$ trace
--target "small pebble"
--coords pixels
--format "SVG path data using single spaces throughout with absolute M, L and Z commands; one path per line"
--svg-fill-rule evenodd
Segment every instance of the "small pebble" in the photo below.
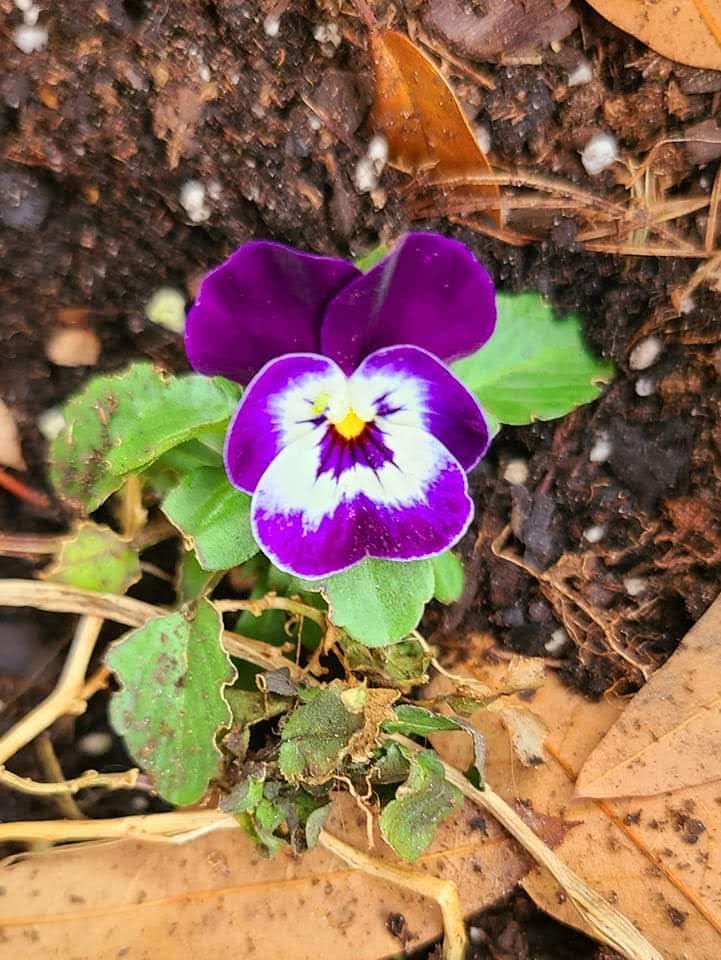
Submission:
M 29 26 L 35 26 L 39 20 L 40 10 L 37 6 L 31 5 L 23 14 L 24 23 Z
M 468 930 L 469 939 L 473 945 L 479 945 L 485 943 L 487 939 L 484 932 L 481 928 L 470 926 Z
M 589 454 L 589 460 L 593 463 L 602 463 L 607 461 L 610 457 L 613 448 L 607 433 L 604 432 L 599 434 Z
M 280 16 L 277 14 L 272 12 L 266 16 L 263 22 L 263 29 L 266 35 L 271 38 L 274 38 L 278 36 L 280 28 Z
M 606 532 L 606 525 L 595 525 L 585 529 L 583 536 L 588 543 L 594 544 L 599 542 L 604 536 Z
M 597 176 L 616 162 L 618 158 L 618 143 L 615 137 L 606 133 L 600 133 L 593 136 L 586 144 L 581 154 L 581 161 L 587 173 L 591 176 Z
M 43 437 L 49 442 L 57 438 L 66 426 L 66 422 L 61 407 L 53 407 L 46 410 L 38 416 L 36 423 L 39 430 Z
M 23 53 L 28 54 L 42 50 L 48 44 L 48 31 L 43 27 L 26 23 L 16 28 L 12 34 L 14 43 Z
M 648 585 L 646 579 L 639 577 L 629 577 L 624 579 L 623 583 L 626 591 L 630 596 L 634 597 L 639 596 L 645 592 Z
M 528 462 L 524 459 L 520 458 L 516 458 L 509 461 L 506 466 L 503 475 L 503 479 L 512 485 L 522 485 L 527 481 L 529 474 Z
M 145 307 L 145 314 L 150 321 L 163 327 L 175 333 L 183 333 L 185 325 L 185 311 L 186 301 L 183 295 L 179 290 L 169 287 L 161 287 L 152 294 Z
M 326 24 L 319 24 L 314 27 L 313 32 L 314 39 L 321 44 L 328 44 L 333 47 L 338 48 L 343 40 L 337 22 L 331 22 Z
M 6 227 L 23 230 L 31 230 L 40 226 L 47 216 L 51 197 L 49 189 L 33 174 L 26 170 L 8 169 L 0 172 L 0 222 Z
M 209 82 L 211 78 L 211 72 L 209 67 L 205 63 L 199 67 L 199 75 L 200 79 L 204 82 Z
M 550 639 L 544 644 L 544 648 L 550 655 L 555 656 L 565 647 L 569 640 L 569 636 L 564 628 L 560 627 L 551 634 Z
M 658 358 L 661 352 L 663 345 L 661 340 L 656 336 L 649 336 L 642 340 L 634 347 L 629 356 L 629 367 L 633 370 L 643 370 L 652 366 Z
M 378 186 L 378 180 L 386 164 L 388 156 L 388 147 L 386 139 L 382 136 L 378 135 L 372 138 L 367 147 L 366 152 L 357 162 L 354 175 L 355 189 L 360 193 L 372 193 Z
M 476 141 L 483 154 L 487 154 L 491 151 L 492 141 L 491 134 L 489 128 L 484 124 L 475 124 L 473 127 Z
M 567 81 L 569 87 L 584 85 L 590 82 L 593 78 L 593 72 L 591 63 L 587 59 L 582 59 L 573 70 L 568 74 Z
M 188 217 L 193 223 L 200 223 L 208 219 L 210 215 L 210 210 L 205 203 L 206 195 L 206 188 L 200 181 L 191 179 L 185 182 L 181 188 L 179 198 L 181 204 L 185 210 Z
M 106 754 L 112 749 L 113 741 L 112 735 L 106 731 L 95 731 L 84 735 L 77 742 L 78 749 L 83 753 L 89 756 L 99 757 Z
M 686 315 L 690 313 L 695 309 L 696 305 L 695 299 L 690 294 L 681 300 L 680 306 L 680 310 L 683 315 Z
M 32 8 L 34 4 L 34 0 L 14 0 L 16 8 L 20 11 L 24 13 L 28 11 Z
M 379 167 L 378 172 L 380 174 L 387 163 L 388 155 L 388 144 L 386 138 L 381 135 L 374 135 L 370 141 L 367 148 L 367 155 L 371 161 Z
M 636 394 L 640 397 L 647 397 L 653 395 L 656 391 L 656 382 L 654 378 L 650 377 L 641 377 L 636 381 L 635 388 Z

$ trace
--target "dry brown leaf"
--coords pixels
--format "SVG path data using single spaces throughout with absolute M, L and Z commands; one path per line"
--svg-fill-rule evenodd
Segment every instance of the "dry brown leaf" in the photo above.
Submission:
M 403 34 L 389 30 L 371 30 L 370 35 L 370 49 L 375 69 L 375 89 L 371 125 L 376 132 L 384 135 L 388 143 L 390 164 L 403 172 L 414 175 L 425 173 L 424 181 L 431 184 L 468 175 L 492 172 L 463 111 L 452 90 L 431 61 Z M 500 195 L 497 185 L 483 185 L 475 188 L 478 195 L 498 199 Z
M 503 705 L 496 711 L 509 734 L 514 751 L 521 763 L 526 766 L 534 766 L 544 762 L 544 743 L 548 730 L 545 722 L 532 711 L 522 706 L 515 706 Z M 496 708 L 496 703 L 491 706 Z
M 555 850 L 560 859 L 632 921 L 667 960 L 717 960 L 721 953 L 721 869 L 721 784 L 697 787 L 641 801 L 599 801 L 574 799 L 574 780 L 582 765 L 623 710 L 623 704 L 615 701 L 590 702 L 563 686 L 552 674 L 529 702 L 531 708 L 550 728 L 545 744 L 546 764 L 533 768 L 523 767 L 515 758 L 508 735 L 496 713 L 482 710 L 472 720 L 487 739 L 487 780 L 510 803 L 520 799 L 537 813 L 578 823 Z M 542 871 L 534 869 L 522 883 L 540 907 L 567 923 L 582 927 L 578 914 L 554 881 Z M 433 741 L 444 760 L 464 770 L 471 763 L 470 747 L 462 734 L 448 733 Z M 494 687 L 502 681 L 504 667 L 480 662 L 476 654 L 472 674 Z
M 657 52 L 672 60 L 697 67 L 721 70 L 721 0 L 610 0 L 589 0 L 590 4 L 604 17 L 618 27 L 635 36 Z
M 649 796 L 721 779 L 721 599 L 717 599 L 689 632 L 668 662 L 651 677 L 590 756 L 580 772 L 576 787 L 579 796 L 599 798 Z
M 0 939 L 3 956 L 34 960 L 116 960 L 119 955 L 137 959 L 150 950 L 154 960 L 227 955 L 262 956 L 264 960 L 313 960 L 346 956 L 356 960 L 374 960 L 401 952 L 406 941 L 409 949 L 442 934 L 439 908 L 427 900 L 348 868 L 325 850 L 316 848 L 299 858 L 285 852 L 265 860 L 242 831 L 221 831 L 182 845 L 129 840 L 56 849 L 9 860 L 0 868 Z M 472 913 L 503 896 L 528 869 L 529 860 L 495 823 L 485 819 L 485 830 L 478 828 L 478 809 L 468 804 L 441 827 L 431 852 L 421 857 L 417 867 L 457 883 L 465 913 Z M 360 849 L 366 849 L 366 819 L 350 797 L 338 796 L 325 829 Z M 407 940 L 394 939 L 386 924 L 393 913 L 404 917 Z M 379 837 L 373 855 L 395 859 Z
M 101 346 L 100 341 L 96 334 L 88 328 L 71 327 L 57 328 L 50 336 L 46 344 L 46 354 L 49 360 L 56 365 L 69 367 L 80 366 L 91 366 L 95 364 L 100 353 Z
M 0 399 L 0 466 L 10 467 L 21 471 L 27 469 L 22 453 L 19 433 L 13 416 L 10 410 L 4 402 Z

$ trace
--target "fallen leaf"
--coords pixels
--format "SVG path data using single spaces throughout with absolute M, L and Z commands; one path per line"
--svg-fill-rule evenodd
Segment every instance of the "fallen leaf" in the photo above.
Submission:
M 46 344 L 45 350 L 47 358 L 56 365 L 69 367 L 94 365 L 99 357 L 101 346 L 100 341 L 96 334 L 88 328 L 67 327 L 55 330 L 50 336 Z
M 424 174 L 424 183 L 433 184 L 474 174 L 493 173 L 491 168 L 454 93 L 431 61 L 403 34 L 389 30 L 371 30 L 370 35 L 370 49 L 375 71 L 375 88 L 371 124 L 374 131 L 384 135 L 388 143 L 390 164 L 403 172 L 413 175 Z M 480 185 L 473 188 L 478 195 L 500 200 L 500 192 L 496 185 Z
M 27 469 L 22 453 L 19 433 L 13 416 L 10 410 L 4 402 L 0 399 L 0 466 L 10 467 L 21 471 Z
M 182 845 L 131 840 L 61 848 L 6 860 L 0 869 L 4 896 L 0 897 L 0 937 L 5 955 L 31 960 L 116 960 L 117 956 L 141 957 L 152 947 L 153 960 L 223 956 L 230 951 L 267 960 L 306 960 L 346 956 L 358 960 L 373 960 L 411 950 L 441 934 L 440 911 L 432 902 L 353 870 L 318 846 L 298 858 L 285 851 L 265 860 L 241 829 L 214 833 Z M 431 849 L 420 858 L 415 867 L 457 883 L 465 914 L 470 914 L 499 899 L 513 887 L 529 866 L 524 854 L 489 817 L 479 822 L 478 810 L 467 804 L 441 826 Z M 337 796 L 325 829 L 366 851 L 366 818 L 348 795 Z M 407 934 L 400 943 L 389 930 L 389 918 L 402 914 Z M 395 859 L 377 833 L 374 856 Z
M 509 734 L 515 754 L 524 766 L 533 766 L 544 762 L 544 750 L 543 746 L 548 729 L 543 720 L 530 710 L 522 706 L 509 706 L 503 705 L 496 711 Z M 494 709 L 500 701 L 496 701 L 490 709 Z
M 51 582 L 67 584 L 84 589 L 110 593 L 123 594 L 142 577 L 138 554 L 129 541 L 115 533 L 111 528 L 88 521 L 81 521 L 65 536 L 58 540 L 53 562 L 39 573 L 40 578 Z
M 677 650 L 663 667 L 656 672 L 636 696 L 585 763 L 577 780 L 576 791 L 579 796 L 599 798 L 649 796 L 721 779 L 721 694 L 719 682 L 721 675 L 721 598 L 716 600 L 686 636 Z
M 631 34 L 665 57 L 678 62 L 701 68 L 721 70 L 721 0 L 654 0 L 650 3 L 645 0 L 589 0 L 590 5 L 614 25 Z
M 569 0 L 506 0 L 502 3 L 480 4 L 469 4 L 461 0 L 431 0 L 423 6 L 422 21 L 429 32 L 471 60 L 482 61 L 531 51 L 565 39 L 578 25 L 578 15 L 568 7 Z
M 509 803 L 520 800 L 538 814 L 577 824 L 554 850 L 561 860 L 628 917 L 667 960 L 716 960 L 721 954 L 721 873 L 717 866 L 721 857 L 721 784 L 707 784 L 640 801 L 606 801 L 584 800 L 574 797 L 574 782 L 579 769 L 623 711 L 622 701 L 606 700 L 594 704 L 561 684 L 554 674 L 549 674 L 543 686 L 525 704 L 550 727 L 545 743 L 546 764 L 526 768 L 517 761 L 500 717 L 491 711 L 479 711 L 472 720 L 487 740 L 486 774 L 489 785 Z M 549 875 L 536 868 L 521 882 L 542 909 L 573 926 L 584 928 L 574 907 Z M 472 760 L 467 738 L 457 732 L 435 736 L 432 742 L 444 760 L 464 770 Z M 467 666 L 474 676 L 493 687 L 502 683 L 505 667 L 484 661 L 481 647 Z M 435 684 L 445 690 L 445 680 L 436 680 Z

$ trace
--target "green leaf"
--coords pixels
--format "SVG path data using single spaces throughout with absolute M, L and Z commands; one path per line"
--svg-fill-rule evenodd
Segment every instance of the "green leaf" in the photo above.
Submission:
M 223 468 L 203 467 L 182 476 L 179 483 L 166 498 L 162 505 L 163 512 L 195 549 L 200 565 L 206 570 L 225 570 L 243 563 L 258 551 L 250 526 L 250 496 L 231 486 Z
M 435 580 L 434 597 L 442 603 L 449 604 L 456 602 L 462 596 L 464 584 L 464 572 L 462 564 L 456 555 L 449 550 L 431 559 Z
M 329 688 L 300 690 L 300 696 L 305 702 L 290 715 L 281 732 L 281 743 L 279 755 L 279 767 L 283 776 L 292 783 L 323 784 L 330 778 L 347 752 L 351 738 L 363 725 L 363 715 L 351 713 L 344 705 L 337 690 Z
M 224 693 L 231 710 L 233 726 L 242 727 L 249 726 L 282 715 L 293 705 L 291 698 L 268 693 L 230 688 Z
M 478 398 L 485 410 L 503 424 L 518 425 L 561 417 L 577 407 L 596 399 L 601 391 L 600 385 L 613 378 L 613 366 L 595 358 L 583 339 L 581 320 L 574 314 L 562 320 L 555 318 L 551 308 L 538 294 L 529 292 L 515 295 L 500 293 L 497 299 L 499 315 L 496 331 L 490 341 L 476 353 L 452 364 L 453 371 Z
M 227 813 L 236 814 L 253 811 L 263 799 L 263 793 L 266 773 L 265 764 L 252 765 L 245 779 L 234 787 L 228 795 L 224 797 L 220 804 L 220 809 Z
M 395 643 L 407 636 L 419 623 L 426 604 L 432 597 L 435 583 L 433 563 L 429 560 L 400 562 L 369 558 L 345 571 L 328 578 L 323 589 L 329 608 L 332 622 L 347 631 L 350 636 L 369 647 L 383 646 Z
M 415 686 L 428 683 L 427 669 L 432 659 L 430 655 L 415 638 L 410 638 L 388 646 L 372 648 L 367 647 L 346 635 L 340 639 L 344 665 L 349 672 L 361 673 L 381 684 L 391 681 L 398 689 L 404 692 Z
M 138 554 L 131 544 L 108 527 L 90 522 L 80 522 L 70 535 L 62 539 L 54 562 L 40 574 L 41 578 L 48 581 L 100 592 L 122 594 L 142 577 Z
M 105 660 L 117 677 L 122 687 L 111 699 L 110 716 L 114 729 L 124 737 L 131 753 L 154 777 L 158 791 L 169 802 L 180 805 L 192 804 L 201 798 L 210 779 L 218 772 L 221 755 L 215 741 L 217 732 L 231 723 L 231 712 L 222 690 L 236 678 L 236 671 L 221 645 L 222 623 L 220 615 L 208 601 L 203 599 L 181 611 L 153 619 L 113 644 Z
M 381 748 L 373 762 L 370 772 L 371 781 L 381 785 L 398 783 L 407 780 L 410 770 L 410 764 L 399 744 L 391 740 L 387 740 L 382 744 Z
M 380 244 L 363 256 L 354 261 L 355 266 L 362 272 L 367 272 L 388 254 L 390 247 L 386 244 Z
M 424 751 L 410 756 L 410 774 L 405 784 L 398 788 L 395 798 L 384 809 L 380 818 L 380 828 L 383 837 L 400 857 L 409 861 L 415 860 L 429 847 L 440 823 L 463 803 L 463 797 L 459 789 L 446 781 L 443 765 L 432 751 Z
M 391 733 L 400 733 L 406 735 L 430 736 L 435 733 L 462 729 L 460 725 L 451 718 L 435 713 L 428 709 L 407 704 L 401 704 L 395 708 L 396 719 L 386 721 L 383 725 L 383 731 Z
M 332 804 L 328 803 L 311 811 L 306 820 L 305 825 L 305 837 L 307 849 L 312 849 L 316 844 L 320 835 L 321 831 L 330 812 Z
M 55 488 L 62 497 L 79 508 L 91 513 L 112 493 L 120 487 L 125 477 L 146 467 L 168 450 L 225 424 L 231 416 L 239 398 L 239 388 L 220 378 L 211 379 L 196 375 L 177 377 L 164 376 L 148 363 L 135 363 L 123 373 L 93 378 L 82 391 L 70 399 L 64 408 L 65 428 L 50 446 L 50 477 Z
M 179 605 L 187 603 L 204 594 L 215 574 L 200 567 L 194 551 L 183 551 L 176 573 L 176 591 Z

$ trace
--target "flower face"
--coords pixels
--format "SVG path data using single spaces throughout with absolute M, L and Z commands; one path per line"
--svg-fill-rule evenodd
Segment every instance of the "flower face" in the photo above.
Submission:
M 318 578 L 343 570 L 368 556 L 406 561 L 431 556 L 452 546 L 466 530 L 473 512 L 465 474 L 484 454 L 490 436 L 478 402 L 441 362 L 473 352 L 491 336 L 495 321 L 493 286 L 486 272 L 462 244 L 431 234 L 412 234 L 365 276 L 345 261 L 311 256 L 268 242 L 248 243 L 205 279 L 186 328 L 186 348 L 192 365 L 202 373 L 223 375 L 248 385 L 228 433 L 224 457 L 230 482 L 253 496 L 252 521 L 256 540 L 275 565 L 299 576 Z

